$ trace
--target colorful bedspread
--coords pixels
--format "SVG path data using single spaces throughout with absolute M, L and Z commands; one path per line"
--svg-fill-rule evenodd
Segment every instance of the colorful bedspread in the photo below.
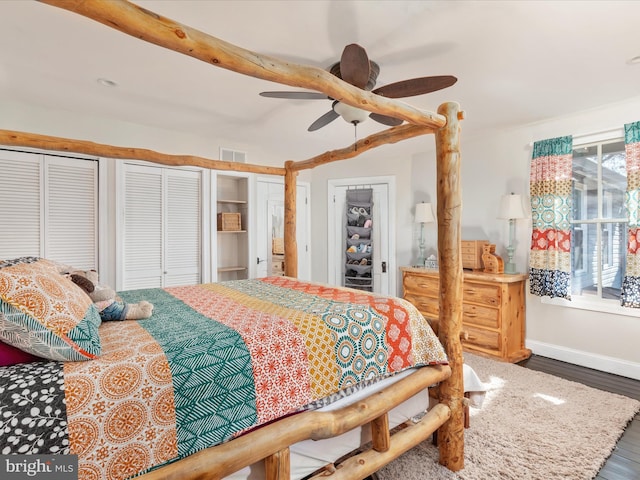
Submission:
M 302 282 L 285 277 L 272 277 L 261 279 L 124 292 L 120 295 L 129 303 L 145 299 L 155 304 L 154 315 L 148 320 L 103 323 L 100 327 L 102 354 L 98 359 L 84 362 L 41 362 L 0 368 L 0 453 L 78 454 L 80 479 L 124 479 L 226 441 L 254 427 L 303 409 L 315 401 L 364 381 L 393 374 L 414 366 L 448 363 L 444 351 L 423 317 L 407 301 L 352 290 Z

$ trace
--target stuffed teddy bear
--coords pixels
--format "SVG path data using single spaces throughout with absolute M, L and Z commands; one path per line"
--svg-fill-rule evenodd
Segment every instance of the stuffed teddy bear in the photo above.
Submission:
M 153 309 L 153 305 L 146 301 L 142 301 L 136 304 L 126 303 L 116 296 L 116 292 L 112 289 L 99 283 L 98 278 L 98 273 L 94 270 L 82 271 L 84 270 L 72 270 L 68 273 L 71 280 L 83 289 L 92 300 L 98 309 L 101 317 L 103 321 L 118 320 L 137 320 L 147 318 L 151 316 Z

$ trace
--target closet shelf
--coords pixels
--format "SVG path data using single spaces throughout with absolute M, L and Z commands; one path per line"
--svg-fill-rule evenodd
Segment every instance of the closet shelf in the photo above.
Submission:
M 228 267 L 221 267 L 216 270 L 219 272 L 230 272 L 243 271 L 247 270 L 247 267 L 239 266 L 230 266 Z
M 217 199 L 217 203 L 237 204 L 247 204 L 247 201 L 243 200 L 222 199 L 221 199 Z

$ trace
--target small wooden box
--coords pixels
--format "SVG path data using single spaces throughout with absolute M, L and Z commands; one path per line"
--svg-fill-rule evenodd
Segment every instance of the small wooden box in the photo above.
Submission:
M 241 231 L 241 213 L 217 213 L 217 231 Z
M 461 247 L 462 265 L 464 269 L 480 270 L 483 269 L 482 255 L 483 253 L 483 245 L 490 243 L 486 240 L 461 240 Z
M 272 253 L 275 254 L 284 254 L 284 240 L 281 236 L 277 238 L 273 238 L 272 241 Z

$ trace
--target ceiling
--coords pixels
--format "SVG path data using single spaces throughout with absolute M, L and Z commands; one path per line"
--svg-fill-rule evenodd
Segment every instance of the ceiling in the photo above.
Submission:
M 434 111 L 442 101 L 458 101 L 465 111 L 464 136 L 479 134 L 484 130 L 530 123 L 640 96 L 640 63 L 630 64 L 629 59 L 640 55 L 640 1 L 380 1 L 140 0 L 133 3 L 243 48 L 292 62 L 327 68 L 339 59 L 345 45 L 358 42 L 381 67 L 377 86 L 415 77 L 454 74 L 458 83 L 442 91 L 404 99 L 414 107 Z M 97 117 L 105 117 L 213 138 L 234 149 L 238 145 L 257 145 L 274 154 L 298 160 L 352 144 L 356 133 L 352 125 L 338 119 L 316 132 L 307 132 L 307 126 L 331 108 L 330 100 L 286 100 L 260 97 L 261 90 L 299 90 L 234 73 L 141 41 L 73 13 L 33 1 L 7 0 L 0 1 L 0 102 L 35 105 Z M 369 119 L 357 127 L 358 138 L 387 128 Z M 107 88 L 96 81 L 103 77 L 118 84 Z

